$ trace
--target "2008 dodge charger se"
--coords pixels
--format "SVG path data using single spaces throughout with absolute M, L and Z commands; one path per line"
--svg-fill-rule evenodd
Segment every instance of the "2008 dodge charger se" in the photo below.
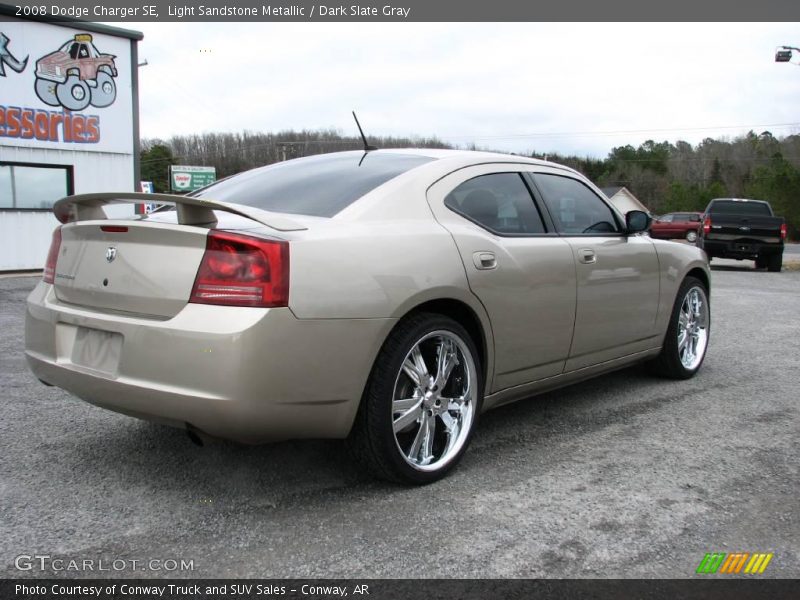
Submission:
M 462 458 L 481 411 L 642 361 L 670 378 L 691 378 L 702 364 L 710 335 L 709 268 L 700 249 L 652 239 L 646 233 L 651 219 L 641 211 L 619 214 L 594 185 L 573 170 L 552 163 L 499 154 L 415 149 L 336 153 L 293 160 L 248 171 L 220 181 L 188 197 L 123 193 L 86 194 L 58 200 L 53 211 L 63 224 L 55 231 L 43 278 L 27 303 L 26 355 L 35 375 L 92 403 L 122 413 L 187 428 L 191 433 L 252 443 L 291 438 L 347 438 L 354 455 L 379 476 L 409 484 L 438 480 Z M 110 219 L 104 205 L 144 201 L 170 205 L 145 217 Z

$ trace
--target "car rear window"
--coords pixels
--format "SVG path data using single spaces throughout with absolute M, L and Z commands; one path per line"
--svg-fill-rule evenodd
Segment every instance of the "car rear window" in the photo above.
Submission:
M 771 210 L 767 204 L 762 202 L 748 202 L 728 200 L 716 200 L 711 205 L 709 213 L 714 214 L 732 214 L 762 216 L 771 216 Z
M 318 155 L 279 163 L 247 171 L 222 180 L 197 192 L 195 196 L 221 201 L 242 204 L 274 212 L 326 217 L 332 217 L 362 196 L 397 176 L 434 159 L 430 157 L 409 154 L 372 152 L 368 153 L 358 151 Z

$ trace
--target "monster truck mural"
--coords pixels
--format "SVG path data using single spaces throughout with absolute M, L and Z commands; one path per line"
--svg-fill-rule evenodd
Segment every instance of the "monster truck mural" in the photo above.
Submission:
M 114 79 L 118 74 L 114 61 L 115 55 L 100 53 L 92 42 L 92 35 L 83 33 L 76 35 L 57 50 L 39 59 L 36 64 L 35 91 L 40 100 L 51 106 L 61 106 L 72 111 L 84 110 L 89 104 L 99 108 L 110 106 L 116 99 L 116 85 Z

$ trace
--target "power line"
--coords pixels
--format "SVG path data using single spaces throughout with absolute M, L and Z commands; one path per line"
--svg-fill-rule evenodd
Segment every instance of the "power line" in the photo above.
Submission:
M 765 128 L 800 128 L 800 121 L 790 123 L 781 123 L 750 125 L 731 125 L 677 128 L 663 128 L 620 130 L 598 131 L 545 132 L 520 134 L 488 135 L 483 136 L 469 135 L 447 135 L 442 137 L 449 139 L 460 139 L 493 140 L 560 137 L 581 136 L 610 136 L 649 133 L 658 133 L 727 130 L 758 129 Z

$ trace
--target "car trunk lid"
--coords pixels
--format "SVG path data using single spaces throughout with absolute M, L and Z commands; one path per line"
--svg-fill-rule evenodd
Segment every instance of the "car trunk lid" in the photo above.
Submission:
M 96 221 L 63 225 L 61 232 L 61 247 L 56 265 L 54 281 L 55 293 L 60 301 L 79 306 L 136 315 L 168 318 L 178 313 L 188 302 L 198 267 L 205 250 L 208 229 L 187 226 L 147 223 L 117 220 L 101 224 Z
M 206 248 L 208 231 L 218 228 L 245 230 L 249 235 L 283 237 L 283 232 L 298 232 L 306 229 L 305 225 L 286 216 L 243 206 L 187 197 L 152 194 L 119 193 L 115 194 L 89 194 L 64 198 L 55 204 L 54 213 L 64 224 L 61 229 L 61 243 L 55 268 L 54 281 L 55 293 L 60 302 L 102 311 L 154 318 L 169 318 L 177 314 L 189 301 L 196 276 Z M 109 220 L 103 207 L 110 204 L 139 202 L 171 204 L 178 210 L 157 213 L 152 220 L 145 217 Z

